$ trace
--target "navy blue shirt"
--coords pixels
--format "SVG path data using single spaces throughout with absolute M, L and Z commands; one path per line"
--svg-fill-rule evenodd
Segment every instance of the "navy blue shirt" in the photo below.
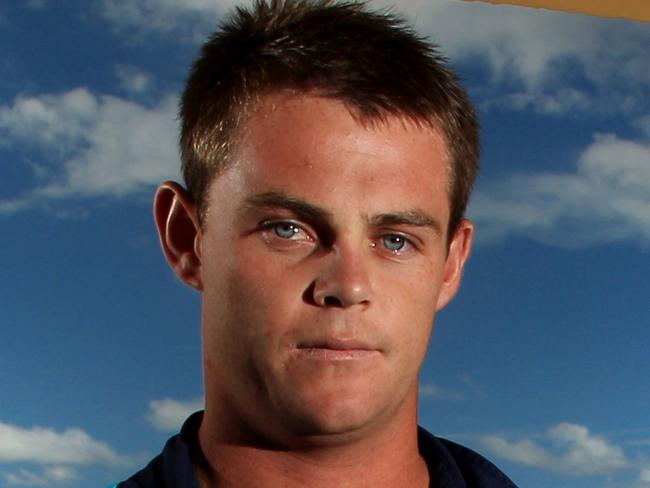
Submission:
M 419 427 L 418 438 L 420 452 L 427 464 L 429 472 L 431 488 L 517 488 L 515 484 L 488 460 L 471 450 L 447 440 L 438 438 Z M 162 452 L 143 469 L 127 480 L 118 484 L 116 488 L 199 488 L 192 461 L 200 457 L 198 445 L 198 432 L 203 412 L 197 412 L 188 418 L 179 433 L 168 440 Z

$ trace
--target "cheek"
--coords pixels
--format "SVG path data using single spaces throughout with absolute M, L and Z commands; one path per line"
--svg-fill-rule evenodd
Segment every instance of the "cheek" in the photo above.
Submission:
M 226 357 L 251 358 L 257 360 L 274 350 L 280 349 L 290 331 L 291 319 L 297 313 L 296 308 L 301 306 L 302 300 L 303 288 L 298 277 L 284 266 L 258 252 L 243 252 L 230 254 L 227 262 L 222 262 L 218 269 L 212 269 L 207 277 L 204 294 L 206 315 L 205 319 L 206 333 L 213 336 L 211 347 L 222 352 Z
M 386 287 L 386 295 L 383 300 L 386 305 L 383 311 L 384 316 L 393 318 L 388 325 L 394 328 L 391 333 L 402 357 L 407 356 L 415 361 L 423 359 L 432 330 L 440 280 L 436 273 L 422 265 L 416 272 L 408 273 L 408 278 L 393 282 L 391 287 Z

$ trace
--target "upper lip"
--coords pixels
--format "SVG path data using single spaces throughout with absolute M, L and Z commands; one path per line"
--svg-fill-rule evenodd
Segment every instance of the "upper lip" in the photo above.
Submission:
M 356 339 L 332 338 L 323 338 L 321 339 L 309 340 L 297 343 L 297 349 L 326 349 L 346 351 L 347 350 L 376 350 L 377 348 L 372 346 L 366 342 Z

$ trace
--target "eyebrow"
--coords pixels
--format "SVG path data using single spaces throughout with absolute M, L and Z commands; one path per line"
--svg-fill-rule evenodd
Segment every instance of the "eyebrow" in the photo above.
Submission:
M 291 211 L 300 217 L 310 221 L 322 224 L 326 224 L 332 220 L 332 213 L 325 209 L 279 191 L 271 191 L 249 196 L 239 209 L 244 212 L 258 208 L 283 208 Z
M 369 224 L 376 227 L 398 225 L 404 225 L 420 227 L 429 227 L 438 235 L 442 235 L 442 227 L 438 220 L 422 210 L 408 210 L 410 211 L 384 213 L 373 216 L 369 219 Z
M 333 219 L 333 213 L 323 208 L 279 191 L 270 191 L 253 195 L 247 198 L 240 208 L 241 213 L 259 208 L 283 208 L 291 211 L 301 218 L 308 220 L 318 225 L 330 227 Z M 373 227 L 397 225 L 405 225 L 419 227 L 429 227 L 438 235 L 442 235 L 442 227 L 439 221 L 424 211 L 417 209 L 404 211 L 390 212 L 373 215 L 367 219 L 368 224 Z

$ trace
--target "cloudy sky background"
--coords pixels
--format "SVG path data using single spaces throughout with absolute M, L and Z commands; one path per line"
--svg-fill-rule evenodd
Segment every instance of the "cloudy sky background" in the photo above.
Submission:
M 439 317 L 422 378 L 420 421 L 429 429 L 479 450 L 500 465 L 521 487 L 612 488 L 650 488 L 650 387 L 648 357 L 650 338 L 650 72 L 650 25 L 636 22 L 449 0 L 401 0 L 395 4 L 422 32 L 438 42 L 461 75 L 479 109 L 483 127 L 483 170 L 469 212 L 478 225 L 478 241 L 459 296 Z M 71 1 L 26 0 L 0 6 L 0 276 L 0 487 L 50 486 L 68 488 L 106 486 L 127 476 L 156 454 L 189 412 L 201 407 L 199 297 L 176 281 L 160 254 L 150 214 L 151 195 L 159 180 L 178 177 L 176 103 L 188 68 L 199 46 L 233 0 L 113 0 Z

